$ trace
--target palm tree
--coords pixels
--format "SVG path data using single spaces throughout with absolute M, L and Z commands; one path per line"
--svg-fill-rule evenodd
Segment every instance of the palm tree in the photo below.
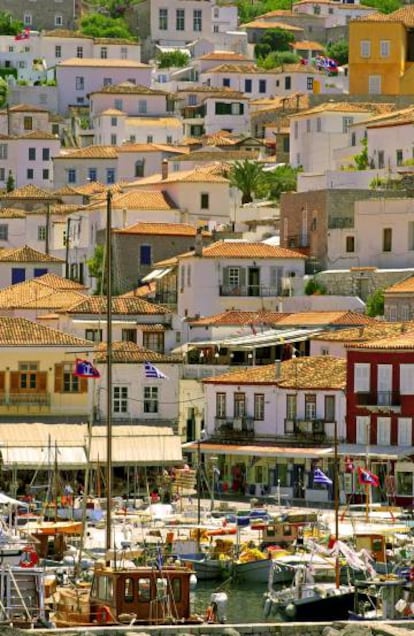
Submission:
M 228 174 L 228 177 L 231 185 L 237 188 L 242 193 L 241 203 L 243 204 L 253 202 L 253 195 L 260 193 L 264 189 L 266 178 L 266 174 L 260 164 L 252 160 L 246 159 L 242 161 L 236 161 L 232 166 Z

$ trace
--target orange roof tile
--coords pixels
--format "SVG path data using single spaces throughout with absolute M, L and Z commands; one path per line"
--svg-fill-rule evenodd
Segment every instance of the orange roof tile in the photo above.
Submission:
M 295 258 L 306 259 L 305 255 L 286 248 L 269 245 L 265 243 L 237 241 L 218 241 L 208 246 L 203 247 L 202 258 L 246 258 L 250 259 L 263 258 Z M 179 258 L 194 256 L 194 251 L 186 254 L 177 256 Z
M 371 324 L 363 325 L 357 327 L 326 331 L 311 337 L 314 340 L 328 342 L 341 342 L 343 343 L 364 342 L 382 337 L 391 337 L 400 334 L 403 329 L 409 330 L 414 329 L 414 323 L 408 323 L 375 321 Z
M 138 297 L 124 297 L 116 297 L 112 299 L 112 310 L 113 314 L 134 315 L 164 315 L 171 314 L 170 310 L 164 306 L 155 304 Z M 107 301 L 106 297 L 100 296 L 88 297 L 75 304 L 67 310 L 67 313 L 76 314 L 106 315 L 107 305 Z
M 138 345 L 132 342 L 121 341 L 123 342 L 113 342 L 112 347 L 112 360 L 116 363 L 141 363 L 146 362 L 171 363 L 173 364 L 182 363 L 182 358 L 178 356 L 169 355 L 156 352 Z M 100 343 L 97 348 L 94 358 L 95 361 L 101 364 L 107 363 L 106 348 L 106 343 Z
M 68 58 L 57 64 L 57 68 L 62 67 L 69 67 L 76 66 L 74 67 L 111 68 L 145 68 L 149 69 L 152 68 L 150 65 L 135 61 L 135 60 L 107 58 L 108 59 L 96 58 Z
M 286 326 L 301 325 L 321 325 L 325 324 L 340 325 L 359 325 L 372 324 L 376 322 L 374 318 L 358 313 L 350 311 L 312 311 L 308 312 L 303 312 L 293 313 L 284 317 L 279 321 L 278 326 L 282 327 Z
M 19 346 L 60 346 L 65 347 L 70 346 L 85 347 L 85 351 L 92 347 L 93 343 L 87 340 L 73 336 L 57 330 L 49 328 L 21 317 L 8 317 L 0 316 L 0 342 L 2 347 Z
M 413 351 L 414 349 L 414 328 L 398 335 L 378 338 L 367 341 L 366 342 L 352 343 L 345 344 L 346 348 L 353 349 L 386 350 L 394 350 L 407 349 Z
M 204 60 L 225 60 L 242 61 L 242 60 L 251 61 L 245 55 L 231 51 L 219 51 L 215 50 L 217 51 L 212 51 L 206 54 L 202 55 L 199 59 Z
M 272 326 L 279 322 L 283 317 L 290 314 L 281 313 L 263 310 L 264 311 L 243 311 L 229 310 L 215 315 L 189 320 L 189 324 L 194 327 L 201 326 L 240 326 L 253 324 L 266 324 Z
M 170 210 L 177 209 L 177 207 L 172 201 L 166 192 L 162 192 L 154 190 L 130 190 L 130 191 L 114 195 L 112 202 L 112 209 L 125 209 L 160 210 Z M 93 209 L 102 207 L 104 201 L 93 201 L 87 209 Z
M 414 293 L 414 276 L 410 276 L 410 277 L 402 281 L 400 281 L 385 289 L 384 294 L 395 294 Z
M 108 159 L 117 158 L 118 154 L 117 146 L 90 145 L 83 148 L 72 150 L 74 149 L 62 151 L 59 156 L 54 157 L 54 160 L 83 159 Z
M 45 262 L 64 263 L 63 259 L 40 252 L 27 245 L 23 246 L 24 247 L 0 250 L 0 262 L 38 262 L 47 263 Z
M 189 224 L 177 223 L 159 223 L 139 222 L 135 224 L 125 228 L 113 230 L 115 234 L 151 235 L 161 235 L 184 236 L 195 237 L 197 230 L 195 227 Z M 203 235 L 207 236 L 211 236 L 211 232 L 203 232 Z
M 143 285 L 121 295 L 119 296 L 124 298 L 133 297 L 139 297 L 144 298 L 150 296 L 155 293 L 156 289 L 156 281 L 152 281 L 147 284 Z
M 32 185 L 25 185 L 10 192 L 2 193 L 0 197 L 1 200 L 7 199 L 11 200 L 18 199 L 24 199 L 45 200 L 56 201 L 60 198 L 51 192 L 42 189 L 36 186 Z

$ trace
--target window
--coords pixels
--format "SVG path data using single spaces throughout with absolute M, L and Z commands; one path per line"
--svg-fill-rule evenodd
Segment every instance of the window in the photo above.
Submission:
M 12 284 L 16 284 L 22 282 L 24 282 L 26 277 L 26 272 L 25 268 L 19 267 L 15 268 L 12 268 L 11 275 L 11 282 Z
M 45 241 L 46 239 L 47 234 L 46 230 L 46 226 L 38 226 L 37 231 L 38 229 L 38 241 Z
M 113 133 L 110 136 L 110 144 L 113 145 L 117 145 L 117 135 Z
M 76 77 L 75 80 L 75 84 L 76 90 L 84 90 L 84 77 Z
M 28 180 L 33 180 L 34 178 L 34 170 L 32 169 L 27 169 L 26 174 L 27 181 Z
M 245 416 L 246 408 L 246 398 L 245 393 L 236 392 L 235 394 L 234 392 L 234 417 L 243 417 Z
M 266 80 L 263 79 L 259 79 L 259 93 L 266 93 Z
M 138 113 L 141 114 L 146 114 L 147 112 L 147 101 L 145 100 L 139 100 L 138 103 Z
M 159 11 L 159 30 L 168 30 L 168 9 L 164 8 L 160 8 Z
M 143 347 L 159 353 L 164 353 L 164 332 L 160 331 L 154 332 L 143 332 Z
M 167 135 L 166 138 L 166 142 L 167 144 L 171 144 L 173 143 L 173 139 L 172 135 Z
M 55 48 L 55 57 L 57 58 L 61 58 L 62 56 L 62 50 L 60 45 L 56 45 Z
M 128 387 L 124 386 L 113 386 L 113 413 L 128 413 Z
M 24 116 L 23 122 L 23 126 L 24 130 L 30 130 L 30 132 L 33 128 L 33 121 L 31 116 Z
M 144 177 L 145 160 L 143 159 L 138 159 L 135 163 L 135 177 Z
M 5 241 L 9 240 L 8 239 L 8 225 L 6 224 L 0 224 L 0 240 Z
M 333 395 L 326 395 L 325 398 L 324 402 L 325 410 L 324 417 L 325 421 L 330 422 L 334 422 L 336 418 L 335 415 L 335 396 Z
M 238 267 L 229 267 L 228 270 L 228 282 L 230 287 L 238 287 L 240 283 L 240 268 Z
M 140 248 L 140 265 L 147 265 L 147 266 L 152 264 L 152 249 L 151 245 L 141 245 Z
M 216 396 L 216 417 L 219 418 L 225 418 L 226 416 L 226 393 L 217 393 Z
M 370 75 L 368 79 L 368 93 L 371 94 L 381 94 L 382 90 L 382 80 L 381 75 Z
M 42 148 L 42 160 L 45 161 L 49 161 L 50 159 L 50 149 L 48 148 Z
M 121 111 L 123 110 L 123 100 L 118 98 L 117 98 L 115 99 L 114 100 L 114 108 Z
M 149 144 L 153 143 L 153 135 L 148 135 L 147 138 L 147 143 Z
M 294 124 L 294 139 L 296 140 L 298 139 L 298 135 L 299 125 L 297 121 L 295 121 Z
M 144 413 L 158 413 L 159 404 L 158 403 L 158 387 L 150 386 L 145 386 L 144 389 Z
M 179 31 L 184 31 L 185 29 L 185 10 L 183 9 L 177 9 L 176 12 L 176 30 Z
M 134 600 L 134 579 L 129 577 L 124 579 L 124 601 L 127 603 L 132 603 Z
M 36 159 L 36 148 L 30 148 L 29 146 L 28 151 L 28 157 L 29 161 L 35 161 Z
M 0 166 L 0 181 L 5 181 L 6 179 L 6 173 L 5 168 L 1 168 Z
M 391 441 L 391 417 L 377 417 L 377 444 L 383 446 L 389 446 Z
M 312 120 L 308 119 L 306 121 L 306 132 L 309 133 L 311 132 L 311 121 Z
M 112 116 L 110 122 L 111 120 L 111 126 L 113 127 L 117 126 L 118 122 L 118 118 L 116 116 Z
M 76 169 L 68 169 L 68 183 L 76 183 Z
M 295 420 L 297 416 L 297 398 L 296 394 L 290 394 L 286 396 L 286 418 L 289 420 Z
M 414 364 L 400 364 L 400 391 L 401 395 L 412 395 L 414 392 Z
M 108 51 L 107 47 L 101 47 L 100 51 L 100 55 L 101 59 L 107 59 L 108 55 Z
M 76 57 L 79 58 L 83 58 L 83 48 L 82 46 L 78 46 L 76 50 Z
M 348 133 L 350 127 L 353 123 L 353 117 L 343 117 L 342 120 L 342 132 L 346 134 L 347 133 Z
M 413 493 L 413 479 L 414 473 L 410 471 L 404 472 L 399 471 L 397 474 L 397 495 L 406 496 L 411 497 Z
M 307 77 L 307 81 L 306 79 L 307 85 L 307 90 L 312 91 L 313 91 L 313 89 L 314 81 L 312 77 Z
M 383 231 L 383 247 L 382 251 L 385 252 L 391 252 L 392 250 L 392 228 L 384 228 Z
M 266 418 L 264 418 L 265 412 L 265 403 L 264 394 L 254 394 L 254 419 L 262 421 Z
M 244 92 L 249 93 L 253 92 L 252 91 L 252 80 L 250 79 L 245 79 L 244 84 Z
M 346 236 L 346 252 L 349 253 L 354 253 L 355 251 L 355 237 L 353 236 Z
M 290 76 L 286 76 L 285 79 L 285 90 L 291 90 L 292 85 L 291 78 Z
M 191 287 L 191 264 L 188 264 L 187 267 L 187 287 Z
M 47 375 L 45 373 L 39 374 L 39 366 L 37 362 L 23 362 L 19 363 L 19 370 L 14 379 L 18 381 L 13 382 L 13 378 L 11 376 L 11 384 L 17 386 L 18 390 L 35 391 L 42 388 L 45 389 L 44 383 L 40 382 L 40 375 L 45 376 Z M 13 371 L 11 375 L 13 377 Z
M 107 184 L 111 184 L 115 183 L 115 169 L 113 168 L 107 168 L 106 173 L 106 182 Z
M 371 41 L 369 40 L 361 40 L 360 43 L 360 56 L 364 58 L 369 58 L 371 55 Z
M 62 363 L 60 364 L 55 364 L 55 378 L 54 389 L 56 393 L 80 393 L 82 384 L 83 393 L 87 387 L 87 381 L 82 381 L 82 379 L 77 376 L 73 375 L 73 363 Z
M 95 168 L 89 168 L 88 171 L 88 180 L 91 182 L 96 182 L 97 180 L 97 169 Z
M 59 14 L 57 16 L 56 14 L 54 20 L 54 24 L 57 28 L 58 27 L 63 25 L 63 16 Z
M 316 418 L 316 394 L 305 394 L 305 419 L 307 420 L 311 420 Z
M 378 153 L 378 167 L 379 169 L 383 169 L 385 166 L 385 159 L 384 152 L 383 150 L 379 150 Z
M 233 103 L 215 102 L 215 115 L 239 115 L 243 114 L 244 110 L 244 104 L 238 103 Z
M 224 88 L 225 87 L 230 87 L 230 78 L 223 78 L 222 83 Z
M 23 18 L 23 22 L 25 26 L 30 26 L 32 23 L 32 15 L 28 13 L 25 13 Z
M 408 417 L 402 417 L 398 419 L 398 439 L 397 444 L 400 446 L 412 446 L 412 418 Z
M 354 392 L 369 392 L 370 388 L 370 363 L 355 363 L 354 368 Z
M 369 444 L 370 430 L 370 416 L 356 416 L 356 444 Z
M 188 95 L 188 104 L 189 106 L 193 106 L 197 105 L 197 95 L 193 94 L 189 94 L 191 95 Z
M 388 40 L 381 40 L 380 43 L 380 57 L 384 58 L 388 58 L 390 55 L 390 41 Z
M 85 330 L 85 339 L 95 342 L 102 342 L 102 338 L 103 334 L 102 329 L 90 328 Z
M 209 209 L 209 193 L 201 193 L 200 198 L 200 208 L 203 209 Z
M 198 10 L 193 10 L 193 31 L 197 32 L 201 32 L 202 30 L 202 11 L 197 9 Z
M 136 343 L 137 341 L 137 330 L 133 328 L 123 328 L 121 332 L 121 340 L 124 342 L 132 342 Z
M 396 162 L 397 166 L 401 166 L 403 162 L 403 150 L 401 149 L 397 149 L 396 152 Z
M 0 146 L 0 159 L 7 159 L 8 157 L 8 145 L 4 143 L 1 143 Z

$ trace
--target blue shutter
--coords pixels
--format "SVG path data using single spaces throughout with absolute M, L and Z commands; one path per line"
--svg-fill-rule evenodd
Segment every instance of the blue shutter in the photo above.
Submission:
M 15 284 L 26 281 L 25 280 L 25 275 L 26 273 L 25 268 L 12 268 L 11 277 L 11 284 Z

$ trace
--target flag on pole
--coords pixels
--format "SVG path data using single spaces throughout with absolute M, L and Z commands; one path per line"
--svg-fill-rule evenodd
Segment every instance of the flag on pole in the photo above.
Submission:
M 145 362 L 144 365 L 145 377 L 147 378 L 164 379 L 169 379 L 167 375 L 165 374 L 155 366 L 149 362 Z
M 320 468 L 316 467 L 313 472 L 313 483 L 319 485 L 332 485 L 332 481 Z
M 16 35 L 14 39 L 17 41 L 26 40 L 30 38 L 30 30 L 29 28 L 25 28 L 25 29 Z
M 73 375 L 79 377 L 91 378 L 95 379 L 100 377 L 100 373 L 97 368 L 94 367 L 90 361 L 81 359 L 76 359 L 75 368 Z
M 371 485 L 375 487 L 379 487 L 379 479 L 377 475 L 366 469 L 359 467 L 358 468 L 358 478 L 359 484 L 364 485 Z

